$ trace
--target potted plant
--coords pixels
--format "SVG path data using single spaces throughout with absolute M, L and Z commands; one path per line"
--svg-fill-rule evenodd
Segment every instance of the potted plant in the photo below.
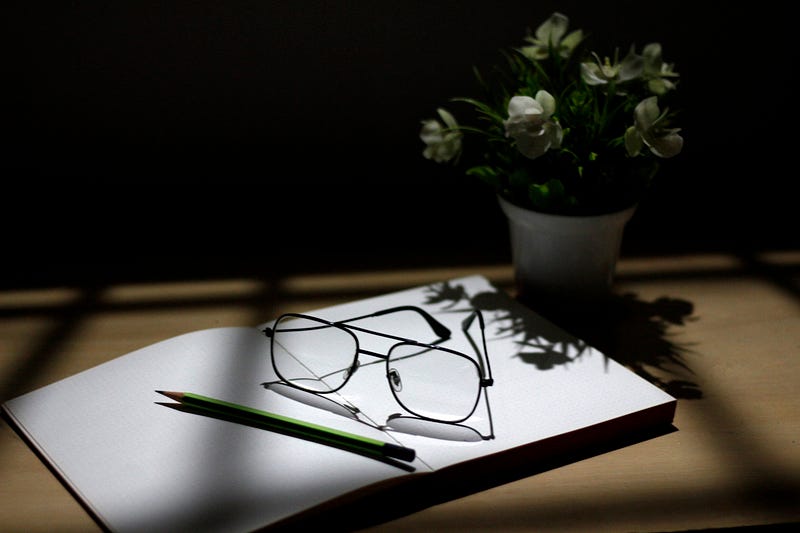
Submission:
M 671 64 L 664 63 L 660 43 L 648 43 L 639 53 L 634 46 L 602 56 L 590 49 L 586 35 L 581 30 L 569 31 L 569 18 L 556 12 L 524 38 L 524 45 L 502 52 L 506 61 L 493 70 L 488 78 L 475 69 L 482 97 L 453 97 L 453 105 L 463 105 L 473 124 L 468 125 L 443 106 L 437 110 L 438 118 L 423 120 L 420 134 L 426 158 L 441 163 L 466 164 L 466 173 L 492 186 L 509 224 L 518 295 L 522 300 L 542 299 L 569 303 L 592 300 L 609 294 L 624 229 L 657 173 L 662 162 L 681 153 L 683 140 L 674 124 L 676 113 L 674 102 L 678 76 Z

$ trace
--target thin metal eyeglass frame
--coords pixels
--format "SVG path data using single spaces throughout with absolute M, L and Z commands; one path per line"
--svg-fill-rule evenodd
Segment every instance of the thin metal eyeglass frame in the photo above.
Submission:
M 274 355 L 274 329 L 266 326 L 262 331 L 270 339 L 271 359 L 273 368 L 280 380 L 288 385 L 307 392 L 322 394 L 330 394 L 343 388 L 359 366 L 359 354 L 369 355 L 386 361 L 386 376 L 389 387 L 397 403 L 408 412 L 421 419 L 444 423 L 456 424 L 464 421 L 471 417 L 480 401 L 481 392 L 494 383 L 489 360 L 484 331 L 485 325 L 481 311 L 476 309 L 462 321 L 462 328 L 470 343 L 478 354 L 477 360 L 461 352 L 437 345 L 451 338 L 451 331 L 422 308 L 414 306 L 399 306 L 344 320 L 332 321 L 309 315 L 294 313 L 285 313 L 275 321 L 275 325 L 285 318 L 300 318 L 318 322 L 326 327 L 334 327 L 350 334 L 354 341 L 355 348 L 352 361 L 345 378 L 339 386 L 323 391 L 303 387 L 285 378 L 276 365 Z M 453 420 L 435 418 L 420 414 L 406 406 L 398 396 L 393 386 L 389 363 L 391 351 L 400 345 L 410 345 L 433 350 L 441 350 L 466 359 L 476 366 L 479 384 L 473 405 L 467 415 Z M 439 338 L 432 343 L 425 343 L 412 339 L 350 324 L 355 321 L 403 311 L 411 311 L 420 314 Z M 358 338 L 352 331 L 361 332 L 399 341 L 384 354 L 361 348 Z M 477 316 L 482 339 L 482 351 L 477 347 L 467 331 Z

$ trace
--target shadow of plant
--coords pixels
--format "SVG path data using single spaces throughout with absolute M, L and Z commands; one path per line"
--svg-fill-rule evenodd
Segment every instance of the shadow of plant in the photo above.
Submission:
M 614 295 L 591 315 L 568 316 L 564 314 L 552 313 L 550 318 L 600 351 L 677 398 L 698 399 L 703 395 L 699 387 L 691 378 L 693 372 L 686 363 L 685 356 L 689 351 L 689 345 L 677 343 L 671 339 L 671 328 L 684 325 L 693 318 L 694 305 L 690 301 L 662 296 L 650 302 L 641 300 L 633 293 Z
M 532 307 L 540 316 L 521 312 L 524 308 L 522 302 L 509 308 L 507 299 L 498 292 L 485 292 L 469 295 L 463 287 L 446 282 L 429 287 L 426 304 L 445 304 L 443 310 L 452 310 L 461 303 L 495 314 L 493 322 L 498 336 L 515 336 L 520 350 L 514 355 L 542 370 L 548 370 L 560 365 L 567 365 L 586 354 L 590 346 L 598 350 L 677 398 L 697 399 L 702 397 L 702 391 L 691 379 L 692 372 L 684 360 L 689 347 L 670 340 L 670 328 L 683 325 L 692 318 L 694 307 L 691 302 L 674 298 L 662 297 L 650 302 L 638 299 L 635 294 L 614 295 L 602 303 L 576 313 L 543 306 Z

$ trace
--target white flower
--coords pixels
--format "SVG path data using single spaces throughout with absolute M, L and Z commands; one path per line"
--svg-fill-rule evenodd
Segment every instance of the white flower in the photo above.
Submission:
M 648 86 L 651 92 L 658 95 L 661 95 L 675 88 L 676 84 L 668 78 L 679 77 L 678 73 L 673 71 L 673 65 L 664 63 L 662 59 L 661 45 L 658 43 L 650 43 L 644 47 L 643 53 L 644 65 L 643 76 L 648 82 Z
M 640 102 L 634 110 L 634 125 L 627 129 L 624 136 L 626 151 L 632 156 L 638 155 L 644 144 L 648 147 L 652 153 L 659 157 L 668 158 L 677 155 L 682 149 L 683 139 L 678 133 L 680 129 L 663 128 L 660 123 L 666 115 L 660 113 L 656 96 L 651 96 Z
M 642 57 L 636 54 L 632 46 L 628 53 L 620 63 L 615 59 L 614 64 L 607 56 L 603 62 L 596 53 L 592 53 L 595 59 L 595 63 L 581 62 L 581 74 L 584 81 L 589 85 L 597 85 L 606 84 L 611 81 L 620 82 L 624 82 L 638 77 L 642 74 L 644 67 L 644 61 Z
M 443 122 L 444 126 L 438 121 L 433 119 L 423 121 L 420 133 L 420 138 L 426 145 L 423 156 L 438 163 L 445 162 L 458 158 L 461 152 L 462 144 L 461 142 L 462 134 L 458 129 L 458 124 L 452 114 L 440 107 L 437 111 Z
M 558 122 L 551 119 L 556 107 L 555 100 L 547 91 L 539 90 L 534 98 L 527 96 L 515 96 L 510 99 L 508 106 L 509 118 L 504 121 L 506 136 L 515 139 L 517 149 L 526 157 L 534 159 L 544 154 L 551 148 L 556 148 L 560 147 L 563 134 L 562 129 Z
M 519 49 L 523 54 L 532 59 L 537 60 L 542 60 L 547 58 L 551 47 L 563 57 L 569 57 L 572 51 L 580 42 L 583 38 L 583 34 L 581 30 L 576 30 L 565 36 L 568 26 L 568 18 L 562 14 L 556 12 L 536 29 L 535 36 L 528 36 L 524 39 L 532 44 Z

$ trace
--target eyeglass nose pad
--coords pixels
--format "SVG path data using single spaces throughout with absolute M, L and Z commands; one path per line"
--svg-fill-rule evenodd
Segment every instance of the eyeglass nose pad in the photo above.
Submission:
M 394 391 L 398 392 L 402 391 L 402 380 L 399 373 L 395 368 L 390 368 L 387 375 L 389 379 L 390 384 Z
M 360 363 L 357 359 L 350 368 L 345 371 L 343 379 L 346 381 L 347 380 L 354 374 L 359 367 Z

